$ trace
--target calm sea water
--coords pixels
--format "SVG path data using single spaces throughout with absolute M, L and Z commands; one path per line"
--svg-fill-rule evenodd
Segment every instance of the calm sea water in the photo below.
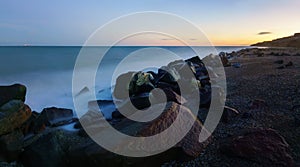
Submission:
M 26 103 L 34 110 L 40 112 L 43 108 L 52 106 L 70 108 L 74 109 L 72 97 L 72 78 L 74 66 L 79 53 L 82 47 L 55 47 L 33 46 L 31 47 L 0 47 L 0 85 L 8 85 L 16 83 L 24 84 L 28 89 L 26 99 Z M 96 92 L 98 99 L 110 99 L 110 91 L 109 87 L 114 84 L 116 78 L 119 74 L 134 70 L 138 70 L 158 68 L 170 62 L 179 58 L 185 59 L 197 55 L 190 47 L 139 47 L 112 47 L 106 54 L 99 66 L 96 78 L 96 83 L 92 83 L 85 85 L 88 89 Z M 236 51 L 246 47 L 244 46 L 231 47 L 194 47 L 198 52 L 200 57 L 204 57 L 212 53 Z M 82 69 L 82 73 L 83 77 L 89 73 L 89 61 L 93 62 L 93 58 L 97 58 L 106 47 L 88 47 L 89 56 L 84 63 L 87 66 Z M 79 92 L 81 88 L 75 91 Z

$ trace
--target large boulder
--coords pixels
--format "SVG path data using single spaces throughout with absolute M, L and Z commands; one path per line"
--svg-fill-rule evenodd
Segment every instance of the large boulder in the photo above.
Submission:
M 128 98 L 128 94 L 130 96 L 140 95 L 139 94 L 150 92 L 154 87 L 153 83 L 154 78 L 151 73 L 139 72 L 129 72 L 119 76 L 117 79 L 116 84 L 114 91 L 114 97 L 118 98 L 119 99 L 124 99 Z
M 21 127 L 21 126 L 31 115 L 31 111 L 30 107 L 25 104 L 20 100 L 12 100 L 7 103 L 3 105 L 0 109 L 1 116 L 0 119 L 0 135 L 6 134 L 11 132 L 15 129 Z
M 0 138 L 0 161 L 12 162 L 17 160 L 19 155 L 22 151 L 23 147 L 23 135 L 21 131 L 17 130 L 5 135 L 2 135 Z
M 26 91 L 26 87 L 24 85 L 18 84 L 13 84 L 15 85 L 5 86 L 0 86 L 0 106 L 1 106 L 6 103 L 14 99 L 16 100 L 20 100 L 24 102 L 25 100 Z
M 208 134 L 210 133 L 204 128 L 202 124 L 194 115 L 189 109 L 183 106 L 173 102 L 168 102 L 164 111 L 158 118 L 154 120 L 149 123 L 139 131 L 137 131 L 138 136 L 151 136 L 160 133 L 172 125 L 175 120 L 176 120 L 179 113 L 183 114 L 184 118 L 179 118 L 182 124 L 184 123 L 183 119 L 187 119 L 190 121 L 195 121 L 192 127 L 182 140 L 173 147 L 177 148 L 181 148 L 179 149 L 183 151 L 182 156 L 192 157 L 194 158 L 200 155 L 200 154 L 204 149 L 210 141 L 210 138 L 206 141 L 202 143 L 199 142 L 199 135 L 202 130 Z M 174 134 L 179 133 L 180 129 L 180 124 L 177 130 L 173 132 Z M 163 139 L 159 142 L 168 142 L 167 140 Z
M 222 143 L 220 148 L 222 153 L 228 156 L 244 158 L 245 159 L 257 162 L 264 166 L 293 166 L 294 164 L 293 158 L 292 158 L 290 149 L 288 144 L 282 136 L 278 134 L 275 130 L 271 129 L 252 129 L 245 133 L 237 136 L 232 137 L 223 143 Z
M 177 160 L 184 161 L 199 156 L 206 146 L 210 141 L 210 138 L 206 141 L 202 143 L 199 142 L 199 135 L 201 130 L 205 130 L 200 121 L 196 119 L 189 109 L 174 102 L 168 102 L 162 114 L 155 119 L 146 123 L 136 122 L 125 118 L 120 122 L 113 125 L 114 128 L 121 132 L 132 136 L 141 137 L 151 136 L 160 133 L 169 127 L 175 120 L 180 112 L 184 115 L 185 118 L 190 118 L 189 122 L 180 121 L 180 123 L 193 123 L 190 131 L 184 136 L 182 140 L 166 151 L 153 156 L 137 158 L 131 158 L 115 154 L 106 150 L 93 142 L 86 142 L 72 148 L 68 153 L 68 161 L 70 166 L 78 165 L 99 166 L 159 166 L 166 162 L 173 160 Z M 135 147 L 143 150 L 145 147 L 140 147 L 139 143 L 126 143 L 127 139 L 122 140 L 114 145 L 116 149 L 121 149 L 125 147 Z M 92 132 L 94 133 L 98 133 L 97 135 L 107 134 L 105 127 L 101 123 L 102 119 L 98 117 L 98 122 L 94 121 L 94 130 L 98 125 L 98 132 Z M 156 143 L 151 143 L 150 147 L 152 148 L 168 142 L 167 138 L 162 138 Z M 173 135 L 175 136 L 182 130 L 180 124 L 171 134 L 169 140 L 173 140 Z M 81 119 L 96 120 L 97 114 L 90 113 L 91 116 L 86 115 Z M 157 109 L 162 107 L 162 104 L 153 105 L 153 112 L 157 112 Z M 148 117 L 146 113 L 144 117 Z M 93 125 L 89 125 L 88 128 Z

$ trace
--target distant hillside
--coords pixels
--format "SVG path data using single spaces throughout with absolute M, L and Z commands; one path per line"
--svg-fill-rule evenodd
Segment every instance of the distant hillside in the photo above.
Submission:
M 254 46 L 271 47 L 295 47 L 300 48 L 300 33 L 296 33 L 292 36 L 277 39 L 270 41 L 268 41 L 257 43 L 250 46 Z

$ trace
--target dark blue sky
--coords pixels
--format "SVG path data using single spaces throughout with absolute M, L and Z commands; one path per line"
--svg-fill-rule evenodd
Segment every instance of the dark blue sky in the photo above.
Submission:
M 115 18 L 135 12 L 150 11 L 160 11 L 173 13 L 188 19 L 202 29 L 213 43 L 217 45 L 244 45 L 263 40 L 267 40 L 282 36 L 291 35 L 300 29 L 300 24 L 299 20 L 300 12 L 299 8 L 300 1 L 296 0 L 211 0 L 207 1 L 197 0 L 184 1 L 172 0 L 149 0 L 145 1 L 141 0 L 110 0 L 100 1 L 93 0 L 89 1 L 63 0 L 53 0 L 49 1 L 33 0 L 0 0 L 0 45 L 22 45 L 26 43 L 37 45 L 82 45 L 92 32 L 94 32 L 98 27 Z M 256 35 L 260 32 L 272 32 L 262 35 Z

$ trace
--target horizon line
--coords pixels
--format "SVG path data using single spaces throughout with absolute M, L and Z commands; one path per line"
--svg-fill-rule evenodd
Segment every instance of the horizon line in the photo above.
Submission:
M 249 45 L 193 45 L 189 46 L 183 45 L 118 45 L 114 46 L 102 45 L 86 45 L 88 46 L 80 45 L 0 45 L 0 47 L 147 47 L 145 46 L 152 47 L 156 47 L 154 46 L 161 47 L 215 47 L 232 47 L 247 46 L 251 46 Z

